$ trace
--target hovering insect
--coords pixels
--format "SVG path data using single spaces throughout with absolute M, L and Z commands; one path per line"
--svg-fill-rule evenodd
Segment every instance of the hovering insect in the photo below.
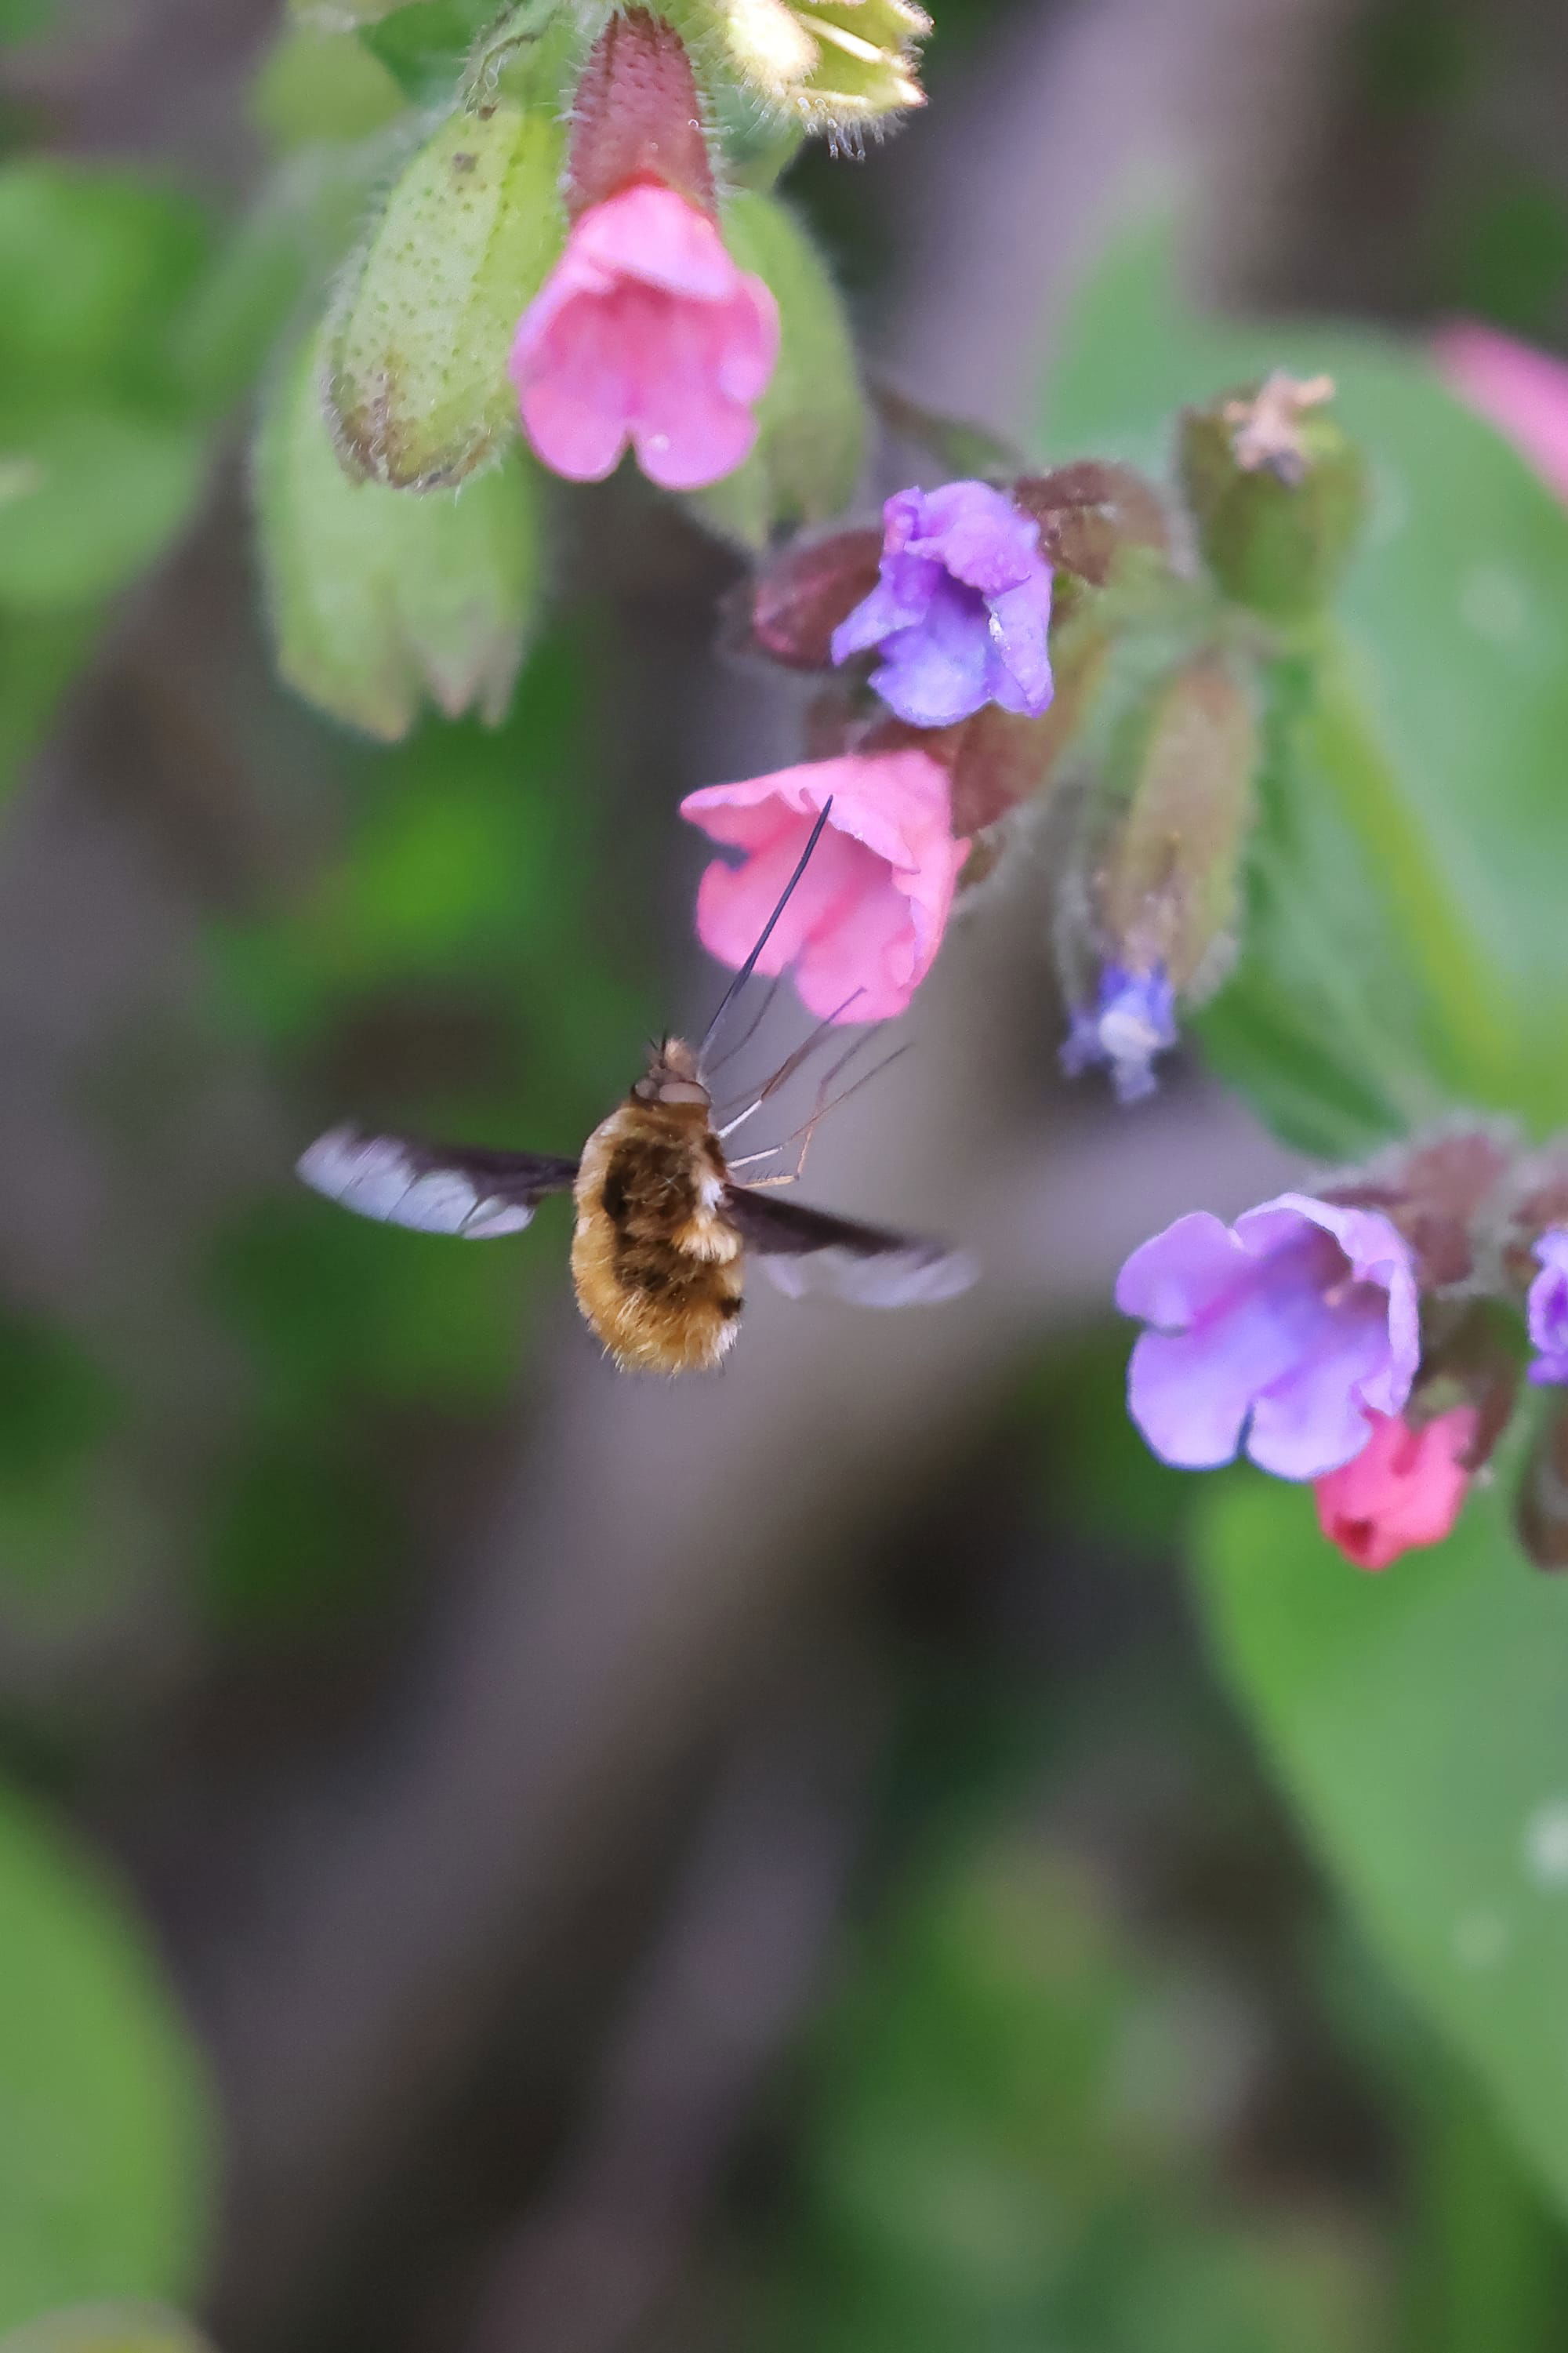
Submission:
M 647 1070 L 624 1101 L 590 1134 L 578 1159 L 461 1146 L 446 1147 L 342 1125 L 321 1136 L 298 1162 L 298 1175 L 317 1192 L 365 1216 L 426 1231 L 484 1240 L 522 1229 L 546 1196 L 572 1191 L 577 1214 L 570 1263 L 584 1318 L 620 1368 L 673 1373 L 717 1367 L 738 1335 L 747 1253 L 756 1255 L 779 1289 L 795 1297 L 817 1289 L 874 1307 L 934 1303 L 965 1290 L 974 1276 L 970 1259 L 942 1245 L 784 1201 L 764 1187 L 795 1181 L 826 1103 L 826 1089 L 849 1058 L 843 1054 L 825 1079 L 794 1171 L 737 1183 L 731 1170 L 771 1156 L 767 1151 L 729 1163 L 722 1144 L 797 1071 L 846 1007 L 819 1025 L 724 1125 L 716 1128 L 704 1057 L 802 877 L 829 813 L 825 808 L 766 926 L 725 995 L 699 1049 L 670 1037 L 651 1049 Z

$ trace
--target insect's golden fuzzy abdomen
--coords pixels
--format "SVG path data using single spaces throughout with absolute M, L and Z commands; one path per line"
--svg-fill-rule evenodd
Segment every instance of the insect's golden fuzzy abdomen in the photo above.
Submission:
M 670 1373 L 713 1368 L 720 1363 L 736 1336 L 744 1283 L 741 1238 L 721 1213 L 725 1163 L 704 1111 L 700 1106 L 644 1103 L 632 1097 L 600 1124 L 584 1145 L 574 1191 L 577 1214 L 571 1266 L 582 1314 L 621 1367 Z

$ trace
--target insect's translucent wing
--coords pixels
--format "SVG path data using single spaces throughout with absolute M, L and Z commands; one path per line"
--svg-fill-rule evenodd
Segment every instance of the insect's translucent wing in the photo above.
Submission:
M 310 1188 L 360 1215 L 427 1232 L 486 1240 L 526 1228 L 543 1197 L 571 1189 L 578 1169 L 575 1160 L 475 1147 L 430 1145 L 406 1137 L 373 1134 L 343 1125 L 321 1135 L 297 1162 L 297 1173 Z
M 795 1298 L 816 1293 L 831 1294 L 861 1305 L 882 1307 L 932 1303 L 955 1296 L 971 1286 L 978 1271 L 971 1256 L 934 1241 L 834 1216 L 736 1184 L 726 1188 L 725 1213 L 777 1288 Z

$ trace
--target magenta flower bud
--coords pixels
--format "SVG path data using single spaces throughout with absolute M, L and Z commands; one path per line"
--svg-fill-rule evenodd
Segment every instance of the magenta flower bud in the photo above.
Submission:
M 1102 969 L 1096 1002 L 1072 1008 L 1070 1032 L 1060 1050 L 1060 1068 L 1070 1077 L 1102 1064 L 1110 1072 L 1118 1101 L 1124 1104 L 1143 1099 L 1154 1092 L 1153 1060 L 1178 1043 L 1174 992 L 1163 965 L 1138 974 L 1111 962 Z
M 1531 1342 L 1537 1354 L 1528 1371 L 1531 1382 L 1541 1386 L 1568 1384 L 1568 1229 L 1555 1227 L 1542 1234 L 1533 1250 L 1541 1270 L 1530 1286 L 1527 1305 L 1528 1324 Z
M 941 727 L 966 719 L 990 702 L 1011 712 L 1038 716 L 1051 702 L 1053 687 L 1047 643 L 1053 575 L 1039 550 L 1040 524 L 1019 512 L 1004 493 L 981 481 L 955 481 L 930 494 L 914 488 L 897 493 L 884 507 L 884 540 L 879 585 L 834 632 L 831 648 L 837 663 L 875 648 L 883 657 L 870 681 L 896 715 L 917 727 Z
M 1247 1212 L 1230 1229 L 1205 1211 L 1186 1215 L 1133 1251 L 1121 1271 L 1115 1298 L 1121 1311 L 1153 1326 L 1134 1344 L 1129 1375 L 1129 1411 L 1156 1455 L 1179 1468 L 1215 1468 L 1242 1449 L 1262 1469 L 1291 1480 L 1314 1480 L 1352 1460 L 1366 1443 L 1368 1411 L 1397 1415 L 1406 1403 L 1421 1356 L 1417 1288 L 1410 1248 L 1387 1217 L 1291 1193 Z
M 670 187 L 642 180 L 589 208 L 574 223 L 559 262 L 519 323 L 510 363 L 525 434 L 542 463 L 572 480 L 606 478 L 630 444 L 644 473 L 666 490 L 690 490 L 715 482 L 742 464 L 757 437 L 755 407 L 772 375 L 779 347 L 778 306 L 763 280 L 737 268 L 711 218 Z
M 770 977 L 790 967 L 802 1002 L 817 1018 L 871 1023 L 901 1014 L 936 958 L 968 844 L 952 834 L 948 776 L 940 764 L 918 750 L 845 755 L 693 793 L 681 803 L 681 814 L 716 840 L 745 853 L 739 867 L 715 860 L 700 884 L 696 927 L 704 946 L 721 961 L 737 968 L 750 953 L 805 845 L 813 824 L 830 797 L 829 824 L 755 968 Z
M 1475 1408 L 1460 1405 L 1414 1428 L 1404 1418 L 1373 1412 L 1368 1416 L 1369 1436 L 1362 1451 L 1348 1462 L 1315 1482 L 1315 1496 L 1321 1532 L 1354 1565 L 1371 1572 L 1381 1571 L 1409 1549 L 1437 1544 L 1452 1531 L 1473 1475 L 1469 1456 L 1479 1419 Z

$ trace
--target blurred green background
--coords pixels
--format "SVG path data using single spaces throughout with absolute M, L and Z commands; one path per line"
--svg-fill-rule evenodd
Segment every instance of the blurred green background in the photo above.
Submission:
M 601 1367 L 564 1294 L 565 1217 L 473 1251 L 337 1218 L 291 1185 L 295 1153 L 342 1113 L 567 1151 L 634 1074 L 644 1038 L 710 999 L 687 923 L 700 854 L 672 819 L 681 791 L 795 757 L 797 703 L 712 649 L 737 559 L 633 481 L 542 499 L 545 614 L 503 723 L 426 719 L 388 746 L 320 720 L 276 682 L 250 517 L 249 428 L 363 206 L 397 94 L 351 43 L 289 29 L 273 0 L 8 0 L 0 19 L 0 2329 L 106 2302 L 51 2346 L 180 2345 L 179 2310 L 233 2353 L 1549 2353 L 1568 2337 L 1568 1620 L 1481 1495 L 1452 1544 L 1372 1585 L 1321 1546 L 1301 1492 L 1163 1472 L 1126 1426 L 1110 1282 L 1121 1253 L 1184 1208 L 1239 1208 L 1300 1165 L 1192 1067 L 1137 1115 L 1058 1085 L 1044 883 L 957 931 L 912 1020 L 921 1047 L 816 1150 L 816 1197 L 960 1231 L 990 1269 L 975 1299 L 921 1329 L 762 1303 L 722 1380 L 652 1393 Z M 847 286 L 875 369 L 1054 455 L 1163 456 L 1171 410 L 1275 362 L 1334 368 L 1380 490 L 1343 624 L 1367 727 L 1277 737 L 1302 822 L 1265 845 L 1243 977 L 1205 1024 L 1213 1062 L 1295 1147 L 1350 1155 L 1457 1096 L 1549 1126 L 1568 1119 L 1562 767 L 1568 653 L 1568 522 L 1520 462 L 1437 390 L 1418 338 L 1459 311 L 1568 349 L 1568 31 L 1526 0 L 944 0 L 928 57 L 929 111 L 861 164 L 812 152 L 788 184 Z

